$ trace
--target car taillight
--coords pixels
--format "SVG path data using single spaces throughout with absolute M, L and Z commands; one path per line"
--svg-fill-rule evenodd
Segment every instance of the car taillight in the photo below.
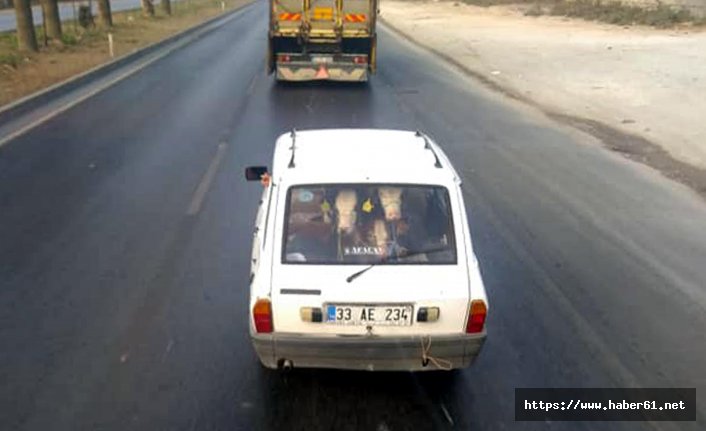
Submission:
M 353 59 L 354 63 L 357 64 L 366 64 L 367 62 L 367 57 L 365 56 L 355 56 Z
M 273 328 L 271 304 L 268 299 L 258 299 L 253 308 L 253 315 L 256 332 L 261 333 L 269 333 L 273 332 Z
M 473 300 L 471 303 L 470 312 L 466 328 L 466 333 L 478 333 L 483 331 L 485 321 L 487 312 L 486 303 L 482 300 Z
M 291 61 L 291 59 L 290 55 L 284 54 L 279 54 L 277 58 L 279 63 L 280 62 L 283 63 L 287 63 Z

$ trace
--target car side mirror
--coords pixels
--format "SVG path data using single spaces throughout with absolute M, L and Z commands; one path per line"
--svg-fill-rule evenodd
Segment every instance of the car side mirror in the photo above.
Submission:
M 248 181 L 260 181 L 262 178 L 262 176 L 268 173 L 268 168 L 265 166 L 250 166 L 245 169 L 245 176 Z

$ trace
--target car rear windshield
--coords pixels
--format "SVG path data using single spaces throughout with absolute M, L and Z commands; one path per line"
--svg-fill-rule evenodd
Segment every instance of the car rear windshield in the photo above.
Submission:
M 438 186 L 416 185 L 360 184 L 337 184 L 296 186 L 288 189 L 282 262 L 293 264 L 455 264 L 457 260 L 452 216 L 447 188 Z

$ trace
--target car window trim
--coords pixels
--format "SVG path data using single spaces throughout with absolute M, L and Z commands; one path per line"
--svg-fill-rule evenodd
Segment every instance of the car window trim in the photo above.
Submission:
M 421 265 L 438 266 L 455 266 L 459 264 L 459 250 L 454 213 L 454 205 L 452 204 L 451 191 L 446 185 L 441 184 L 407 183 L 386 183 L 382 182 L 358 183 L 335 183 L 307 183 L 291 184 L 286 186 L 284 215 L 282 221 L 282 236 L 280 242 L 280 264 L 284 265 L 333 266 L 364 266 L 370 264 L 351 262 L 291 262 L 286 260 L 286 239 L 288 235 L 289 224 L 288 221 L 291 203 L 291 194 L 293 188 L 314 187 L 353 186 L 367 185 L 365 186 L 414 187 L 438 188 L 443 189 L 449 212 L 449 228 L 453 236 L 451 243 L 454 257 L 452 262 L 400 262 L 383 264 L 380 266 L 417 266 Z

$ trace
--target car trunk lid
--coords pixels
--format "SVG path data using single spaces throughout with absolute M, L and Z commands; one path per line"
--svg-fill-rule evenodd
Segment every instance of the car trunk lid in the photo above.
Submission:
M 349 276 L 367 267 L 359 265 L 324 265 L 280 264 L 275 272 L 276 276 L 272 281 L 273 315 L 275 331 L 279 332 L 330 335 L 408 335 L 423 332 L 429 334 L 445 334 L 462 332 L 468 311 L 469 295 L 469 280 L 466 266 L 463 262 L 457 265 L 439 265 L 399 264 L 377 265 L 350 282 L 345 281 Z M 354 316 L 355 323 L 348 321 L 344 324 L 334 323 L 330 318 L 331 306 L 348 306 L 353 314 L 366 313 L 365 306 L 377 307 L 377 319 L 370 321 Z M 420 307 L 430 308 L 435 306 L 441 312 L 436 322 L 417 322 Z M 309 322 L 302 319 L 302 308 L 321 309 L 322 322 Z M 390 313 L 389 308 L 393 314 L 407 309 L 411 314 L 408 322 L 404 319 L 384 321 L 380 313 Z

